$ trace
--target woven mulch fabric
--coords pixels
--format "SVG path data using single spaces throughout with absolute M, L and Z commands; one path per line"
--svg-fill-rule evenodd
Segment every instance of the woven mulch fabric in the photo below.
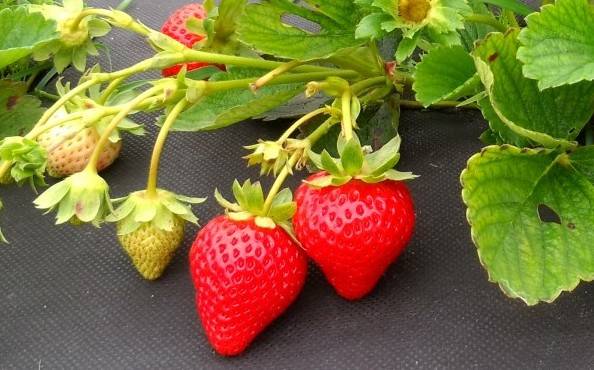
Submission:
M 216 369 L 221 368 L 280 369 L 481 368 L 585 368 L 594 366 L 594 295 L 592 286 L 584 282 L 571 294 L 564 293 L 555 303 L 528 307 L 519 301 L 506 298 L 496 285 L 489 283 L 472 243 L 460 194 L 459 175 L 468 157 L 482 148 L 478 137 L 486 125 L 479 112 L 424 112 L 407 110 L 402 113 L 401 132 L 403 139 L 401 170 L 414 170 L 421 178 L 409 183 L 416 201 L 418 219 L 415 236 L 406 252 L 387 272 L 371 295 L 358 302 L 347 302 L 336 295 L 316 267 L 311 267 L 306 287 L 294 305 L 253 343 L 243 356 L 230 359 L 215 355 L 206 340 L 194 309 L 194 293 L 188 270 L 187 255 L 197 227 L 188 227 L 185 242 L 163 278 L 155 282 L 142 281 L 119 246 L 112 226 L 94 227 L 53 226 L 53 216 L 44 216 L 30 204 L 36 195 L 27 188 L 1 188 L 0 195 L 7 209 L 0 214 L 0 224 L 12 244 L 0 247 L 0 369 L 89 369 Z M 171 134 L 162 165 L 161 186 L 180 193 L 196 196 L 209 196 L 208 202 L 196 208 L 203 224 L 222 211 L 211 196 L 216 186 L 228 194 L 233 179 L 257 178 L 257 169 L 246 169 L 242 146 L 253 143 L 259 138 L 276 138 L 285 127 L 279 123 L 247 122 L 214 132 Z M 151 129 L 144 137 L 126 136 L 122 156 L 105 174 L 115 198 L 143 187 L 151 148 L 155 135 L 154 116 L 141 116 L 136 118 Z M 115 31 L 104 40 L 111 50 L 112 69 L 122 68 L 151 55 L 150 49 L 136 35 Z M 183 0 L 155 1 L 137 0 L 129 12 L 155 29 Z M 91 5 L 115 6 L 119 1 L 90 1 Z M 301 179 L 297 176 L 288 184 L 294 188 Z

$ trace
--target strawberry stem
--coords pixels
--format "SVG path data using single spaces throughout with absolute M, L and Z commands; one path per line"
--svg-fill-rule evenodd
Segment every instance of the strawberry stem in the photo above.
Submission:
M 263 207 L 263 214 L 268 215 L 275 197 L 277 195 L 288 175 L 292 174 L 292 169 L 299 161 L 304 154 L 302 149 L 294 152 L 289 159 L 284 167 L 279 174 L 272 186 L 268 194 Z M 325 134 L 327 133 L 330 128 L 335 122 L 334 118 L 330 117 L 302 141 L 308 142 L 309 146 L 313 145 L 318 140 Z
M 365 90 L 380 84 L 386 84 L 390 81 L 384 76 L 377 76 L 379 77 L 374 77 L 363 80 L 356 83 L 351 86 L 351 88 L 352 94 L 357 95 Z
M 254 92 L 279 76 L 292 70 L 303 64 L 304 63 L 298 60 L 294 60 L 284 64 L 272 70 L 255 81 L 250 87 Z
M 103 17 L 107 18 L 113 22 L 109 22 L 117 26 L 144 36 L 147 36 L 151 30 L 147 27 L 135 21 L 125 13 L 122 11 L 116 10 L 116 11 L 104 9 L 94 8 L 87 8 L 80 12 L 77 17 L 72 20 L 70 28 L 74 30 L 78 28 L 80 24 L 86 17 L 94 15 Z M 122 18 L 117 16 L 119 15 L 117 14 L 126 15 L 127 24 L 121 23 Z
M 102 93 L 99 98 L 97 102 L 100 104 L 104 105 L 112 94 L 125 79 L 125 77 L 120 77 L 111 81 L 106 88 Z
M 56 102 L 52 106 L 46 110 L 34 127 L 34 129 L 45 124 L 58 110 L 61 107 L 72 98 L 82 92 L 96 84 L 100 82 L 96 79 L 92 78 L 91 79 L 81 84 L 74 88 L 64 95 Z
M 341 101 L 342 113 L 342 132 L 346 140 L 349 141 L 353 136 L 353 125 L 351 111 L 351 107 L 352 93 L 351 89 L 346 89 L 342 95 Z
M 284 143 L 300 126 L 309 121 L 315 117 L 321 114 L 331 114 L 333 109 L 329 107 L 322 107 L 307 114 L 303 116 L 287 129 L 285 132 L 277 141 L 280 144 Z
M 460 101 L 441 101 L 433 104 L 428 107 L 423 106 L 420 102 L 412 100 L 400 100 L 399 103 L 401 107 L 411 109 L 427 109 L 431 108 L 436 109 L 442 108 L 443 109 L 447 108 L 468 109 L 479 109 L 478 105 L 474 104 L 470 104 L 459 106 Z
M 185 109 L 188 103 L 187 99 L 182 99 L 176 104 L 168 115 L 159 133 L 155 143 L 151 159 L 147 188 L 147 197 L 155 197 L 157 194 L 157 187 L 158 173 L 161 155 L 169 132 L 172 126 L 181 112 Z
M 505 33 L 507 31 L 507 27 L 495 19 L 492 15 L 482 14 L 469 14 L 464 17 L 464 20 L 468 22 L 483 24 L 487 25 L 493 28 L 498 31 Z
M 297 163 L 299 159 L 302 155 L 302 150 L 298 150 L 292 154 L 288 161 L 284 167 L 279 174 L 272 186 L 265 201 L 263 208 L 263 214 L 268 215 L 272 206 L 275 196 L 277 195 L 281 188 L 288 175 L 292 173 L 292 169 Z
M 116 129 L 124 118 L 146 99 L 151 97 L 157 92 L 163 91 L 164 87 L 162 86 L 156 86 L 149 89 L 142 93 L 126 104 L 122 108 L 117 115 L 116 114 L 102 134 L 95 148 L 87 165 L 87 169 L 97 172 L 96 170 L 99 159 L 104 147 L 108 142 L 111 132 Z

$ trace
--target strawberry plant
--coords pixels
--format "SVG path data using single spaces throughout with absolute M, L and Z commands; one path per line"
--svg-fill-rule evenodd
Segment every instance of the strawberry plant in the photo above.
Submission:
M 268 192 L 251 179 L 233 184 L 234 203 L 214 192 L 225 213 L 207 223 L 198 233 L 190 253 L 191 276 L 195 286 L 197 309 L 211 344 L 222 355 L 237 355 L 296 299 L 306 278 L 306 255 L 318 265 L 338 294 L 351 301 L 366 296 L 407 245 L 414 231 L 415 207 L 406 182 L 415 179 L 414 173 L 397 171 L 401 139 L 398 133 L 400 109 L 477 109 L 489 124 L 480 139 L 488 146 L 470 158 L 461 175 L 463 200 L 480 262 L 505 294 L 531 305 L 555 300 L 560 294 L 594 278 L 594 134 L 590 121 L 594 111 L 594 6 L 590 0 L 558 0 L 535 9 L 514 0 L 395 0 L 266 0 L 251 4 L 244 0 L 209 1 L 185 6 L 166 18 L 161 31 L 151 29 L 122 11 L 86 7 L 80 0 L 64 0 L 62 4 L 11 4 L 0 8 L 0 87 L 0 182 L 45 186 L 46 175 L 62 178 L 36 197 L 35 207 L 55 214 L 57 224 L 114 223 L 119 240 L 142 277 L 152 280 L 161 276 L 180 244 L 186 222 L 198 223 L 192 207 L 204 200 L 158 187 L 160 157 L 170 131 L 197 133 L 222 128 L 250 119 L 292 120 L 286 131 L 277 139 L 263 139 L 246 147 L 246 164 L 261 167 L 261 176 L 275 177 Z M 100 173 L 117 158 L 128 133 L 143 134 L 132 117 L 139 112 L 162 112 L 147 175 L 147 187 L 115 200 Z M 97 66 L 87 67 L 87 56 L 97 54 L 96 38 L 105 35 L 112 27 L 121 28 L 148 42 L 155 55 L 121 70 L 106 72 Z M 19 66 L 43 60 L 60 74 L 69 64 L 84 73 L 76 85 L 57 83 L 55 101 L 43 109 L 38 99 L 28 95 L 38 74 L 19 72 Z M 305 168 L 316 173 L 305 180 L 294 196 L 282 185 L 288 177 Z M 134 77 L 148 71 L 161 71 L 162 77 L 142 81 Z

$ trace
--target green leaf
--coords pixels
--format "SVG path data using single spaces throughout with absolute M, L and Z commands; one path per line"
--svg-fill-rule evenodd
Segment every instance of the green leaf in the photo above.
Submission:
M 391 18 L 388 14 L 382 13 L 372 13 L 363 18 L 356 28 L 355 35 L 356 39 L 372 39 L 376 40 L 383 36 L 386 32 L 383 30 L 382 25 L 385 22 L 390 20 Z
M 420 36 L 420 32 L 416 32 L 411 38 L 405 37 L 401 39 L 397 47 L 395 55 L 396 61 L 402 62 L 406 59 L 413 53 L 417 46 Z
M 525 65 L 523 69 L 524 75 L 529 78 L 538 80 L 538 87 L 542 89 L 575 83 L 585 80 L 594 81 L 594 5 L 587 0 L 559 0 L 553 5 L 543 6 L 541 12 L 532 14 L 526 18 L 527 26 L 521 33 L 519 38 L 523 45 L 518 52 L 518 57 Z
M 16 7 L 14 8 L 8 8 L 0 11 L 0 69 L 18 60 L 31 54 L 34 48 L 41 44 L 58 38 L 55 21 L 45 19 L 41 13 L 30 13 L 23 7 Z
M 483 3 L 495 5 L 503 9 L 511 10 L 520 15 L 526 16 L 534 12 L 534 10 L 525 4 L 521 1 L 517 0 L 481 0 Z
M 21 136 L 27 133 L 31 129 L 41 116 L 44 110 L 41 106 L 41 102 L 36 97 L 25 95 L 27 88 L 26 83 L 0 80 L 0 139 L 10 136 Z
M 522 74 L 522 65 L 515 57 L 519 45 L 517 38 L 518 31 L 514 30 L 505 34 L 493 33 L 479 45 L 475 51 L 475 64 L 488 93 L 491 106 L 505 125 L 501 127 L 491 121 L 491 128 L 497 131 L 509 144 L 524 145 L 526 141 L 518 136 L 528 137 L 533 141 L 543 145 L 542 139 L 556 146 L 553 139 L 570 140 L 575 139 L 594 111 L 594 84 L 584 82 L 543 91 L 539 90 L 536 81 L 525 78 Z M 487 118 L 492 114 L 483 112 Z
M 239 39 L 246 44 L 266 54 L 272 54 L 278 57 L 305 60 L 324 58 L 343 48 L 361 45 L 365 41 L 355 39 L 355 29 L 360 19 L 360 12 L 352 0 L 306 0 L 304 6 L 298 5 L 289 0 L 264 0 L 260 3 L 248 5 L 239 23 L 238 29 Z
M 484 38 L 488 33 L 492 31 L 491 27 L 484 24 L 473 22 L 467 22 L 464 28 L 458 31 L 461 37 L 462 44 L 467 51 L 473 51 L 475 42 Z M 494 15 L 489 10 L 485 4 L 479 0 L 471 0 L 467 2 L 471 8 L 473 13 L 486 15 L 495 19 Z
M 574 168 L 567 154 L 548 150 L 521 149 L 509 146 L 486 147 L 482 152 L 472 157 L 461 177 L 463 186 L 462 197 L 468 208 L 467 215 L 481 262 L 488 271 L 490 280 L 499 284 L 505 293 L 511 297 L 520 298 L 530 305 L 543 301 L 550 302 L 557 298 L 561 292 L 573 290 L 581 280 L 594 280 L 594 255 L 592 251 L 594 208 L 587 206 L 594 203 L 594 187 L 588 178 Z
M 305 84 L 292 84 L 264 86 L 255 93 L 250 90 L 246 83 L 245 88 L 222 91 L 210 94 L 182 113 L 172 128 L 178 131 L 193 131 L 212 130 L 228 126 L 262 114 L 287 102 L 303 91 Z M 230 68 L 228 72 L 214 75 L 209 81 L 224 81 L 261 76 L 265 71 L 253 69 Z
M 463 96 L 471 95 L 476 92 L 477 85 L 481 82 L 475 77 L 476 71 L 473 59 L 462 46 L 452 46 L 450 47 L 440 47 L 433 49 L 427 54 L 417 66 L 415 70 L 413 88 L 416 94 L 416 98 L 426 107 L 443 100 L 455 100 Z

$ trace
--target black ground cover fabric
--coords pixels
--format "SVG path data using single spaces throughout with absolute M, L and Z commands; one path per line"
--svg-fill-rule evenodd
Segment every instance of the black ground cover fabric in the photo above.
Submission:
M 373 293 L 361 302 L 346 302 L 335 294 L 316 268 L 312 267 L 305 289 L 293 307 L 255 342 L 244 356 L 227 360 L 214 354 L 205 339 L 194 309 L 194 291 L 188 275 L 187 252 L 197 228 L 188 227 L 185 244 L 162 279 L 152 283 L 141 280 L 116 242 L 113 227 L 54 227 L 52 216 L 44 216 L 30 204 L 35 195 L 29 189 L 1 188 L 0 195 L 7 209 L 0 214 L 0 223 L 12 244 L 0 247 L 0 369 L 168 369 L 220 369 L 224 368 L 273 369 L 494 368 L 594 368 L 594 301 L 592 284 L 582 283 L 573 294 L 562 294 L 557 302 L 529 308 L 519 301 L 506 298 L 495 285 L 488 282 L 471 241 L 460 196 L 459 174 L 469 156 L 482 147 L 477 138 L 486 125 L 478 112 L 423 112 L 406 110 L 402 114 L 401 133 L 404 139 L 401 169 L 412 170 L 422 176 L 410 184 L 416 201 L 418 220 L 416 234 L 406 253 L 390 268 Z M 187 195 L 209 196 L 208 202 L 196 209 L 203 224 L 221 211 L 211 196 L 216 186 L 228 193 L 233 179 L 256 178 L 257 170 L 245 168 L 243 145 L 254 143 L 258 138 L 276 138 L 283 130 L 282 124 L 249 122 L 211 133 L 171 134 L 162 166 L 162 186 Z M 122 196 L 143 186 L 155 129 L 143 137 L 126 137 L 122 157 L 105 173 L 115 196 Z M 105 41 L 111 48 L 112 69 L 122 68 L 151 54 L 138 37 L 115 31 Z M 183 4 L 183 0 L 155 1 L 137 0 L 129 11 L 148 25 L 157 28 L 171 10 Z M 91 5 L 114 6 L 119 1 L 91 1 Z M 144 116 L 141 120 L 150 127 L 155 117 Z M 289 184 L 294 188 L 300 179 L 294 178 Z

